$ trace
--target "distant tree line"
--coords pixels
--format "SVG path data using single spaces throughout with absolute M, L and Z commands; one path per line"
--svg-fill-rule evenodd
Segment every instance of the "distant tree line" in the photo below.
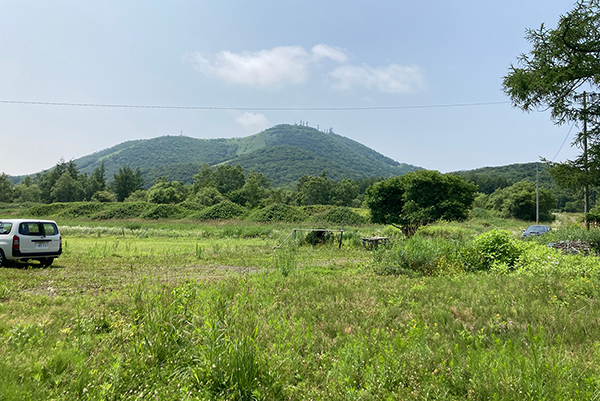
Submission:
M 158 204 L 178 204 L 184 202 L 188 205 L 200 207 L 209 206 L 227 200 L 251 208 L 277 203 L 303 206 L 320 204 L 327 205 L 360 207 L 364 199 L 365 192 L 368 187 L 383 178 L 370 178 L 358 180 L 344 179 L 337 182 L 327 176 L 325 170 L 318 176 L 305 175 L 294 186 L 287 188 L 274 188 L 264 174 L 253 171 L 246 172 L 241 166 L 221 165 L 214 167 L 204 164 L 193 178 L 193 184 L 187 185 L 179 181 L 169 181 L 164 177 L 158 177 L 147 191 L 141 171 L 124 164 L 113 176 L 111 181 L 107 182 L 103 163 L 90 174 L 80 173 L 74 161 L 65 161 L 61 159 L 54 168 L 39 173 L 32 177 L 28 176 L 15 185 L 4 172 L 0 176 L 0 202 L 9 203 L 45 203 L 91 201 L 104 202 L 145 201 Z
M 300 206 L 319 205 L 330 205 L 346 207 L 359 207 L 374 204 L 375 187 L 387 191 L 391 187 L 405 198 L 410 192 L 403 190 L 408 184 L 408 177 L 419 177 L 420 183 L 437 182 L 427 190 L 437 195 L 450 182 L 458 188 L 462 181 L 470 183 L 477 193 L 474 198 L 473 207 L 486 210 L 498 216 L 533 221 L 536 216 L 536 196 L 535 183 L 527 180 L 512 182 L 506 176 L 481 173 L 437 175 L 423 170 L 423 175 L 408 174 L 386 180 L 378 178 L 332 180 L 324 170 L 320 175 L 304 175 L 292 186 L 284 188 L 274 188 L 264 174 L 252 170 L 247 172 L 242 166 L 222 165 L 214 167 L 204 164 L 193 177 L 193 184 L 185 184 L 180 181 L 171 181 L 159 176 L 147 190 L 140 169 L 134 169 L 127 165 L 121 166 L 108 183 L 103 163 L 90 174 L 80 173 L 74 161 L 60 160 L 54 168 L 23 179 L 15 185 L 6 174 L 0 174 L 0 203 L 44 203 L 90 201 L 103 202 L 121 202 L 144 201 L 155 204 L 182 204 L 191 209 L 198 210 L 227 201 L 252 209 L 264 207 L 273 204 L 283 204 Z M 540 190 L 540 220 L 551 220 L 553 211 L 560 209 L 572 212 L 581 211 L 583 207 L 581 194 L 555 185 L 545 170 Z M 404 231 L 411 232 L 417 218 L 413 216 L 411 221 L 404 220 L 408 209 L 402 215 L 396 210 L 396 217 L 385 216 L 379 208 L 373 221 L 404 227 Z M 434 207 L 426 217 L 419 217 L 423 222 L 435 220 Z M 401 207 L 397 200 L 382 204 L 391 207 Z M 461 181 L 453 181 L 450 177 L 461 176 Z M 455 215 L 465 218 L 464 210 Z M 516 176 L 523 176 L 524 171 L 517 171 Z M 382 183 L 393 180 L 393 185 Z

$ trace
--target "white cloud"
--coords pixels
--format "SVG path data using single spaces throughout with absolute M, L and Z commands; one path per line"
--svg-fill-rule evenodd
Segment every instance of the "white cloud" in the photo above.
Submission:
M 222 51 L 214 57 L 195 52 L 191 57 L 196 69 L 200 72 L 210 77 L 216 77 L 230 84 L 246 85 L 262 88 L 278 87 L 286 83 L 298 84 L 304 82 L 307 76 L 308 65 L 311 60 L 308 52 L 299 46 L 289 46 L 285 47 L 277 47 L 270 50 L 263 50 L 256 52 L 233 53 L 228 51 Z
M 332 79 L 334 89 L 345 90 L 359 86 L 375 91 L 387 93 L 408 93 L 421 89 L 424 84 L 423 74 L 418 66 L 391 64 L 387 66 L 375 68 L 365 64 L 359 66 L 350 64 L 345 50 L 324 44 L 317 44 L 308 51 L 300 46 L 286 46 L 252 52 L 235 53 L 228 51 L 223 51 L 215 55 L 209 55 L 197 52 L 188 54 L 187 58 L 199 72 L 209 77 L 216 78 L 232 85 L 244 85 L 267 89 L 276 89 L 288 84 L 300 84 L 306 81 L 311 68 L 324 60 L 330 60 L 341 65 L 327 75 Z
M 344 63 L 348 60 L 348 56 L 340 49 L 323 44 L 318 44 L 311 49 L 317 60 L 323 58 L 328 58 L 332 60 L 340 63 Z
M 261 131 L 271 126 L 271 124 L 268 120 L 264 114 L 256 113 L 245 112 L 245 113 L 237 117 L 236 120 L 239 124 L 254 131 Z
M 336 81 L 333 85 L 334 88 L 344 90 L 348 89 L 354 86 L 359 86 L 378 91 L 388 93 L 409 93 L 421 89 L 424 85 L 424 77 L 420 68 L 416 65 L 404 66 L 396 64 L 392 64 L 386 67 L 375 68 L 367 65 L 357 66 L 345 65 L 337 68 L 328 75 Z

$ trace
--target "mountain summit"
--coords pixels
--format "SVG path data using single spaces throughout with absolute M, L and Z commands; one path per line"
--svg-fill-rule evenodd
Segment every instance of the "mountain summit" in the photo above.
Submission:
M 75 160 L 80 171 L 90 173 L 104 161 L 108 181 L 122 165 L 126 164 L 134 168 L 140 168 L 147 186 L 151 185 L 157 177 L 164 176 L 168 179 L 191 183 L 193 175 L 197 174 L 202 164 L 206 163 L 212 166 L 223 164 L 240 165 L 247 171 L 253 170 L 262 173 L 276 186 L 284 186 L 296 181 L 304 175 L 319 175 L 325 170 L 330 178 L 337 180 L 345 178 L 357 179 L 371 177 L 387 177 L 401 174 L 419 169 L 419 167 L 397 162 L 351 139 L 329 132 L 323 132 L 313 128 L 304 126 L 282 124 L 245 138 L 217 139 L 199 139 L 183 136 L 164 136 L 151 139 L 129 141 Z

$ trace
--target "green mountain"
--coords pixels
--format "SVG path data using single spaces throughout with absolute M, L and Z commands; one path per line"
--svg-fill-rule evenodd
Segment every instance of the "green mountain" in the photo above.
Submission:
M 451 173 L 462 177 L 477 184 L 480 192 L 491 194 L 496 189 L 506 187 L 520 181 L 528 181 L 535 182 L 538 167 L 539 169 L 539 180 L 541 186 L 549 188 L 554 186 L 548 170 L 548 166 L 544 163 L 534 163 L 526 163 L 492 167 L 484 167 L 476 169 L 456 172 Z
M 147 186 L 151 185 L 157 177 L 164 176 L 168 179 L 191 183 L 203 163 L 213 166 L 223 164 L 240 165 L 247 171 L 253 170 L 262 173 L 276 186 L 284 186 L 294 182 L 305 175 L 319 175 L 325 170 L 330 178 L 337 180 L 345 178 L 357 179 L 371 177 L 387 177 L 401 174 L 419 169 L 419 167 L 397 162 L 351 139 L 329 132 L 322 132 L 313 128 L 295 125 L 279 125 L 248 137 L 225 139 L 199 139 L 182 136 L 166 136 L 145 140 L 137 140 L 125 142 L 108 149 L 74 160 L 80 171 L 90 173 L 104 161 L 106 177 L 109 181 L 122 165 L 126 164 L 134 168 L 140 168 Z

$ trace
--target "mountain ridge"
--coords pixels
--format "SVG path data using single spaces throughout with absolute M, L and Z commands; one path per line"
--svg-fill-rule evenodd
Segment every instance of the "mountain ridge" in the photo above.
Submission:
M 163 176 L 170 180 L 182 181 L 187 184 L 193 182 L 193 177 L 204 163 L 214 167 L 223 164 L 240 165 L 247 171 L 252 170 L 263 173 L 274 186 L 285 186 L 295 183 L 304 175 L 319 175 L 325 170 L 329 177 L 337 181 L 346 178 L 356 179 L 374 177 L 389 177 L 420 169 L 420 167 L 398 162 L 352 139 L 330 132 L 323 132 L 313 128 L 301 125 L 280 124 L 247 137 L 205 139 L 182 136 L 164 136 L 148 139 L 130 140 L 73 160 L 81 173 L 90 174 L 104 162 L 106 180 L 110 182 L 114 174 L 125 164 L 135 169 L 139 168 L 145 181 L 145 187 L 150 187 L 159 176 Z

